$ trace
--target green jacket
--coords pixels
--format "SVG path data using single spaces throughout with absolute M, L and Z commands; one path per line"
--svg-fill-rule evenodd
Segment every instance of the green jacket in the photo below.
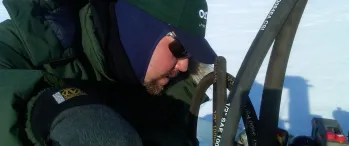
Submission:
M 60 9 L 58 0 L 3 0 L 3 4 L 7 10 L 11 19 L 0 23 L 0 114 L 2 118 L 0 122 L 0 137 L 1 145 L 8 146 L 15 146 L 24 145 L 29 146 L 35 144 L 36 140 L 32 138 L 30 126 L 26 126 L 26 114 L 28 101 L 34 97 L 43 88 L 42 83 L 45 82 L 54 84 L 58 82 L 53 76 L 63 79 L 88 80 L 94 81 L 113 82 L 113 80 L 108 74 L 105 68 L 105 60 L 93 27 L 91 14 L 90 5 L 82 0 L 76 0 L 76 3 L 82 3 L 75 6 L 79 8 L 77 12 L 80 23 L 79 33 L 82 37 L 80 43 L 83 49 L 69 46 L 64 46 L 51 22 L 48 21 L 41 15 L 45 13 L 54 13 Z M 195 88 L 194 81 L 189 77 L 184 80 L 172 85 L 165 93 L 174 97 L 174 99 L 165 101 L 161 107 L 168 107 L 167 111 L 168 116 L 174 116 L 177 123 L 173 122 L 170 125 L 161 127 L 148 127 L 139 131 L 142 138 L 152 140 L 161 145 L 178 145 L 183 144 L 185 132 L 185 117 L 188 110 L 188 104 Z M 130 115 L 130 119 L 134 119 L 136 124 L 142 124 L 141 120 L 147 119 L 137 119 L 137 115 Z M 176 106 L 168 101 L 178 99 L 184 104 Z M 137 126 L 140 127 L 147 127 L 145 125 Z

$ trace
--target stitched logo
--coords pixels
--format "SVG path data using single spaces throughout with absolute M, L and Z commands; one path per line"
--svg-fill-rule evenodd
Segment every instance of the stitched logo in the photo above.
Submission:
M 84 95 L 88 95 L 81 90 L 82 89 L 76 88 L 65 88 L 56 93 L 52 95 L 58 104 L 59 104 L 74 97 Z

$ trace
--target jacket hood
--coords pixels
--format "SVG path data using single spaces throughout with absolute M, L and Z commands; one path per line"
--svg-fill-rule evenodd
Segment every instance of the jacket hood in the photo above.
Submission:
M 23 49 L 27 50 L 27 59 L 31 61 L 33 67 L 39 67 L 48 62 L 52 62 L 66 56 L 73 56 L 77 53 L 72 48 L 74 40 L 74 34 L 78 34 L 75 29 L 77 24 L 78 18 L 73 11 L 76 3 L 83 4 L 83 0 L 78 0 L 65 6 L 64 5 L 65 0 L 60 1 L 48 0 L 18 0 L 14 1 L 10 0 L 2 0 L 3 4 L 7 10 L 15 29 L 13 33 L 20 34 L 18 39 L 23 43 Z

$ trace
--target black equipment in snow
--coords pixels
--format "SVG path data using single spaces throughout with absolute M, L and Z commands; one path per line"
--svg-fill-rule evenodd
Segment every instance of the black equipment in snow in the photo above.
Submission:
M 337 132 L 337 138 L 323 136 L 331 133 L 326 125 L 323 119 L 313 119 L 313 131 L 311 136 L 297 136 L 293 137 L 285 130 L 278 127 L 280 105 L 284 79 L 288 61 L 296 32 L 308 0 L 277 0 L 268 14 L 249 49 L 235 78 L 226 71 L 226 59 L 222 56 L 218 56 L 214 65 L 214 71 L 206 75 L 199 83 L 192 101 L 188 118 L 190 125 L 188 133 L 192 138 L 196 138 L 197 122 L 200 106 L 203 101 L 206 90 L 213 84 L 213 114 L 212 129 L 213 133 L 212 142 L 212 146 L 235 146 L 239 145 L 260 146 L 314 146 L 348 146 L 345 137 L 340 137 L 343 133 L 338 125 L 332 124 L 332 134 Z M 258 118 L 256 113 L 249 97 L 249 92 L 264 59 L 273 43 L 273 48 L 271 53 L 264 85 L 259 116 Z M 239 133 L 237 142 L 235 139 L 240 118 L 242 118 L 245 128 L 244 133 Z M 332 138 L 330 144 L 327 138 Z M 227 88 L 230 92 L 227 96 Z M 191 145 L 198 145 L 198 143 Z

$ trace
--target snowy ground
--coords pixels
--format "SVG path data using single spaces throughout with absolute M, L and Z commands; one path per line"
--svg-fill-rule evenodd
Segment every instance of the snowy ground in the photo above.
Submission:
M 349 53 L 349 21 L 349 0 L 343 0 L 329 1 L 327 0 L 310 0 L 303 15 L 293 46 L 287 70 L 284 87 L 281 105 L 279 126 L 283 128 L 288 129 L 291 134 L 298 135 L 309 135 L 311 130 L 310 121 L 312 117 L 318 117 L 333 118 L 339 121 L 346 134 L 349 129 L 349 100 L 346 99 L 349 94 Z M 218 54 L 226 57 L 228 66 L 228 72 L 234 75 L 236 75 L 245 55 L 259 28 L 276 0 L 252 0 L 248 1 L 238 0 L 208 0 L 209 8 L 207 38 Z M 209 123 L 212 115 L 212 103 L 208 102 L 202 106 L 200 113 L 199 130 L 199 138 L 203 145 L 210 145 L 211 137 L 210 138 L 211 123 Z M 264 81 L 268 60 L 266 59 L 263 64 L 250 94 L 251 99 L 256 108 L 257 114 L 259 111 L 259 102 Z M 9 17 L 7 13 L 0 3 L 0 22 Z

